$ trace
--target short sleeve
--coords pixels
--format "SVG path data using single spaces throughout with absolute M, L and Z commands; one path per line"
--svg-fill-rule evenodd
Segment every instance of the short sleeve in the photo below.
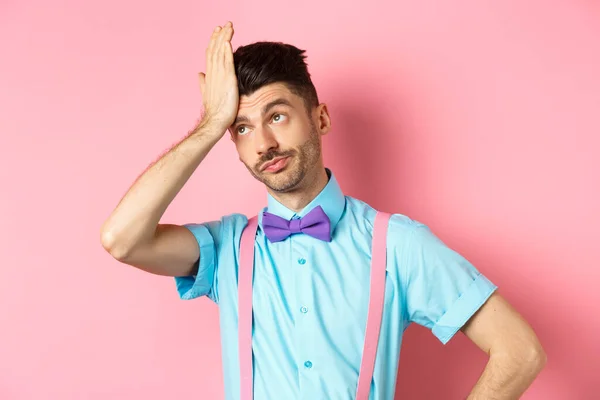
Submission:
M 413 228 L 409 234 L 404 274 L 406 310 L 409 321 L 414 322 L 432 330 L 433 334 L 445 345 L 454 335 L 485 302 L 498 287 L 482 274 L 464 257 L 446 245 L 424 224 L 414 221 Z
M 206 296 L 217 303 L 215 279 L 217 266 L 217 259 L 216 247 L 221 234 L 222 226 L 222 221 L 214 221 L 210 222 L 197 224 L 185 224 L 184 226 L 192 232 L 198 243 L 200 250 L 200 255 L 197 267 L 197 275 L 179 277 L 175 277 L 176 288 L 181 299 L 186 300 L 194 299 L 202 296 Z

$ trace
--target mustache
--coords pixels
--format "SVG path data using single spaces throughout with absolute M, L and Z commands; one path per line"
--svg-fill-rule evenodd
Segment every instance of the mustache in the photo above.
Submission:
M 269 152 L 259 159 L 256 165 L 256 169 L 258 169 L 265 163 L 272 160 L 273 159 L 279 157 L 287 157 L 295 155 L 295 151 L 291 150 L 284 152 Z

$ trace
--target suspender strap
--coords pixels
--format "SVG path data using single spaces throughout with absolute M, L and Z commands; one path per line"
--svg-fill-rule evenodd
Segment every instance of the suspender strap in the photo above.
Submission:
M 369 396 L 379 338 L 384 301 L 386 270 L 386 250 L 387 228 L 391 214 L 378 212 L 375 219 L 373 234 L 369 297 L 369 305 L 362 358 L 356 394 L 356 400 L 368 400 Z M 238 275 L 238 322 L 240 370 L 240 400 L 253 400 L 252 334 L 252 282 L 254 262 L 254 246 L 257 228 L 257 216 L 250 219 L 242 234 L 240 249 L 240 261 Z
M 254 257 L 254 247 L 257 228 L 257 215 L 249 220 L 247 225 L 242 234 L 240 249 L 240 260 L 238 274 L 238 339 L 240 371 L 240 400 L 251 400 L 253 395 L 253 377 L 252 354 L 252 289 Z
M 385 213 L 378 212 L 375 219 L 373 232 L 369 306 L 362 358 L 356 395 L 356 400 L 368 400 L 369 396 L 379 337 L 384 301 L 386 270 L 386 250 L 387 228 L 390 215 Z

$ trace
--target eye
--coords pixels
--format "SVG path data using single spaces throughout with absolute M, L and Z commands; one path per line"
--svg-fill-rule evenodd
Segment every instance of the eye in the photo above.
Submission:
M 277 113 L 273 115 L 272 120 L 275 122 L 280 122 L 286 117 L 282 114 Z
M 245 135 L 247 132 L 244 130 L 248 129 L 244 126 L 241 126 L 237 128 L 236 131 L 239 135 Z

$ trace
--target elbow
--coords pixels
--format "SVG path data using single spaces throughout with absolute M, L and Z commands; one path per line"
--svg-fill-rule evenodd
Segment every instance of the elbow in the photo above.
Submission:
M 547 362 L 547 355 L 542 346 L 538 344 L 539 345 L 532 347 L 530 361 L 538 373 L 546 366 Z
M 531 376 L 533 377 L 538 375 L 546 365 L 547 361 L 547 355 L 540 343 L 535 341 L 535 343 L 525 344 L 518 346 L 503 347 L 501 350 L 497 348 L 492 350 L 490 353 L 490 357 L 500 364 L 511 366 L 511 368 L 517 368 L 522 375 Z
M 532 341 L 531 339 L 529 346 L 527 346 L 526 359 L 532 365 L 539 370 L 543 369 L 547 362 L 547 355 L 542 345 L 536 336 Z
M 131 251 L 128 246 L 124 245 L 123 242 L 118 239 L 114 233 L 109 230 L 104 230 L 104 228 L 101 232 L 101 243 L 104 249 L 115 259 L 122 262 L 126 260 Z
M 537 343 L 528 347 L 526 350 L 522 350 L 521 355 L 521 364 L 528 375 L 535 376 L 541 372 L 546 365 L 547 361 L 547 357 L 546 353 L 539 343 Z

